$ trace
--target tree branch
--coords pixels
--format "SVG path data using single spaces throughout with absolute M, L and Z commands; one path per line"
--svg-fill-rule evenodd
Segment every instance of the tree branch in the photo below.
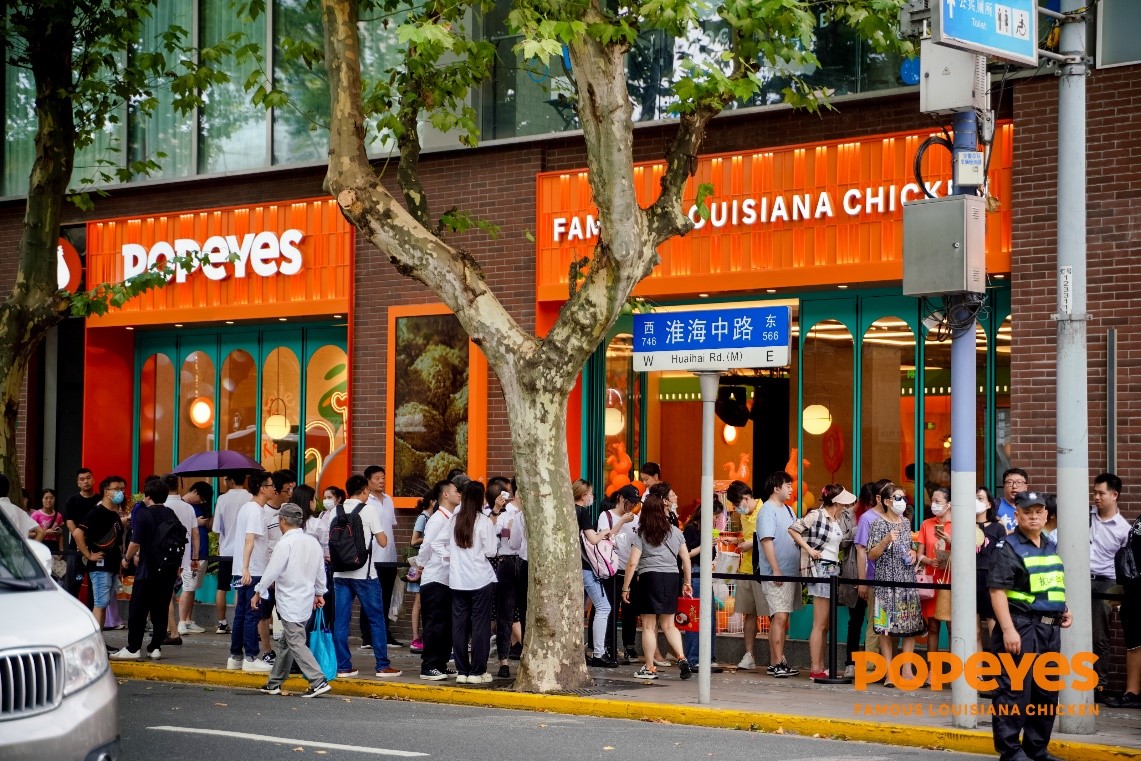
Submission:
M 661 191 L 658 198 L 647 212 L 649 232 L 653 238 L 655 247 L 672 237 L 686 234 L 693 228 L 693 224 L 682 208 L 682 197 L 687 181 L 695 174 L 699 152 L 704 141 L 707 124 L 721 110 L 708 106 L 700 106 L 694 110 L 681 114 L 678 130 L 666 154 L 666 169 L 660 181 Z
M 418 129 L 419 108 L 407 106 L 402 103 L 399 110 L 399 120 L 403 128 L 398 138 L 400 156 L 397 171 L 398 181 L 407 206 L 413 217 L 425 228 L 431 228 L 432 224 L 429 200 L 420 180 L 419 165 L 421 146 Z M 410 49 L 409 55 L 413 55 L 414 51 Z
M 449 246 L 387 192 L 372 169 L 365 149 L 359 43 L 356 0 L 322 0 L 331 105 L 329 165 L 324 188 L 335 197 L 344 215 L 386 255 L 399 272 L 429 286 L 456 315 L 472 340 L 479 345 L 494 368 L 534 355 L 539 342 L 523 330 L 492 293 L 477 262 L 468 252 Z

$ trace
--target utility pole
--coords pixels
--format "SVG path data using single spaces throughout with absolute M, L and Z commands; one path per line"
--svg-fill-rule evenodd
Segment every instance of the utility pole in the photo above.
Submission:
M 1074 622 L 1061 633 L 1062 654 L 1070 661 L 1077 653 L 1092 651 L 1092 618 L 1089 551 L 1087 348 L 1086 241 L 1086 20 L 1078 11 L 1089 4 L 1086 0 L 1061 0 L 1064 17 L 1060 39 L 1057 220 L 1057 384 L 1056 388 L 1057 486 L 1059 551 L 1066 570 L 1066 600 Z M 1059 732 L 1091 735 L 1095 730 L 1095 717 L 1086 711 L 1063 712 L 1059 719 Z M 1093 706 L 1093 692 L 1075 690 L 1067 683 L 1059 695 L 1060 704 Z
M 944 308 L 949 321 L 956 326 L 952 335 L 951 358 L 951 483 L 952 505 L 951 567 L 955 570 L 952 582 L 952 620 L 956 622 L 973 621 L 976 613 L 976 576 L 968 571 L 975 565 L 975 493 L 978 485 L 976 474 L 976 403 L 977 385 L 975 300 L 969 295 L 957 294 L 944 297 Z M 974 110 L 956 112 L 953 121 L 953 162 L 957 164 L 959 155 L 978 150 L 977 114 Z M 977 651 L 974 627 L 960 623 L 951 629 L 951 651 L 963 664 Z M 952 704 L 961 706 L 974 705 L 978 700 L 977 692 L 964 677 L 952 682 Z M 973 729 L 978 720 L 971 711 L 962 711 L 953 715 L 953 727 Z M 954 195 L 975 195 L 977 186 L 961 184 L 956 180 L 953 190 Z

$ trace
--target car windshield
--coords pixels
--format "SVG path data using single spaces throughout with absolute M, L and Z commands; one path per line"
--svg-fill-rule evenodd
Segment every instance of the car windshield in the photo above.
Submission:
M 22 539 L 4 514 L 0 511 L 0 592 L 13 589 L 40 589 L 48 579 L 44 569 L 25 540 Z

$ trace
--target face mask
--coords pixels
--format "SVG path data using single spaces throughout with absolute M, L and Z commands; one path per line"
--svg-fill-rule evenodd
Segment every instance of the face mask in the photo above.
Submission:
M 323 504 L 326 510 L 331 510 L 335 509 L 336 505 L 336 500 L 333 498 L 326 498 L 323 500 Z
M 591 507 L 593 504 L 593 496 L 589 498 L 588 498 L 583 501 L 583 506 L 586 507 Z
M 114 504 L 118 505 L 124 503 L 124 492 L 120 490 L 112 491 L 111 497 Z
M 976 515 L 984 513 L 988 511 L 990 506 L 988 502 L 984 500 L 976 500 Z
M 890 506 L 891 511 L 898 516 L 901 516 L 906 512 L 907 504 L 905 500 L 893 500 Z
M 742 515 L 748 514 L 749 510 L 747 505 L 743 502 L 734 508 L 735 512 Z
M 949 506 L 945 504 L 932 503 L 930 507 L 932 514 L 938 517 L 943 515 L 947 510 Z

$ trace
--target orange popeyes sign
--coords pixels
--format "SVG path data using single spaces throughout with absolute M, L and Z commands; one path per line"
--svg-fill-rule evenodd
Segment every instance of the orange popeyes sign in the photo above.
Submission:
M 698 227 L 683 238 L 674 238 L 660 247 L 661 263 L 634 291 L 640 296 L 658 296 L 901 280 L 902 276 L 902 206 L 925 195 L 913 176 L 915 149 L 935 131 L 925 130 L 702 157 L 684 195 L 684 208 Z M 571 260 L 591 256 L 600 230 L 585 170 L 540 173 L 537 178 L 537 296 L 540 301 L 566 300 Z M 989 272 L 1009 272 L 1011 243 L 1012 123 L 1004 123 L 997 128 L 989 170 L 989 193 L 1000 201 L 999 210 L 987 217 L 987 267 Z M 922 164 L 925 183 L 936 197 L 951 194 L 950 153 L 936 145 L 926 151 Z M 657 196 L 665 163 L 651 162 L 635 165 L 635 188 L 640 204 L 646 208 Z M 713 184 L 709 220 L 702 220 L 694 203 L 699 183 Z
M 122 281 L 160 263 L 190 253 L 201 252 L 200 263 L 188 270 L 176 266 L 166 287 L 154 289 L 89 322 L 96 327 L 320 315 L 344 312 L 349 308 L 353 252 L 353 231 L 331 198 L 140 217 L 122 218 L 89 223 L 87 230 L 87 267 L 89 284 Z

